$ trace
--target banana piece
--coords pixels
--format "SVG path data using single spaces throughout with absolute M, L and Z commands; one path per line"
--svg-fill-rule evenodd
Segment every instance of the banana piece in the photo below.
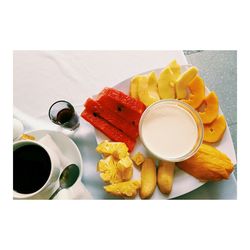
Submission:
M 154 160 L 150 158 L 146 158 L 143 163 L 142 165 L 141 172 L 141 182 L 140 197 L 143 199 L 150 198 L 153 193 L 155 189 L 156 185 L 156 168 Z
M 157 183 L 160 190 L 163 194 L 165 194 L 169 195 L 172 189 L 174 173 L 175 163 L 171 162 L 164 161 L 160 161 L 159 163 L 157 179 Z

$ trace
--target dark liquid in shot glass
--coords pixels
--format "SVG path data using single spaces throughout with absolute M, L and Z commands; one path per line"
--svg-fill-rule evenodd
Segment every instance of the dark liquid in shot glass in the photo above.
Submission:
M 66 108 L 58 112 L 57 117 L 57 123 L 59 123 L 62 127 L 67 128 L 73 129 L 79 125 L 79 119 L 77 115 L 75 114 L 74 110 L 73 110 Z

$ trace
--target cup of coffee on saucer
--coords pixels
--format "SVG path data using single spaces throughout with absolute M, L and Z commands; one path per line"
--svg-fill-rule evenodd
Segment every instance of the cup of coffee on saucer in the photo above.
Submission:
M 31 199 L 39 195 L 40 197 L 47 194 L 55 188 L 55 184 L 57 183 L 60 172 L 60 161 L 56 153 L 49 148 L 36 141 L 26 140 L 21 140 L 13 143 L 13 193 L 14 199 Z

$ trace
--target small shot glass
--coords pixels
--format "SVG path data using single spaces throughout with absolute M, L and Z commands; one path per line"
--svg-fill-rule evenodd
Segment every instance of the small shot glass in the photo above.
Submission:
M 60 100 L 52 104 L 49 110 L 48 114 L 51 121 L 56 124 L 63 128 L 73 131 L 74 131 L 80 126 L 79 117 L 75 111 L 74 107 L 68 102 L 64 100 Z

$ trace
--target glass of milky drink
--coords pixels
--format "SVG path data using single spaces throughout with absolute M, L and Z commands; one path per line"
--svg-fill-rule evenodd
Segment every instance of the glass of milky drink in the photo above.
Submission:
M 156 157 L 163 160 L 174 162 L 182 161 L 189 158 L 197 152 L 203 140 L 203 125 L 199 114 L 189 105 L 181 101 L 172 99 L 165 99 L 157 102 L 148 107 L 144 112 L 141 118 L 139 126 L 140 139 L 149 152 L 153 154 Z

